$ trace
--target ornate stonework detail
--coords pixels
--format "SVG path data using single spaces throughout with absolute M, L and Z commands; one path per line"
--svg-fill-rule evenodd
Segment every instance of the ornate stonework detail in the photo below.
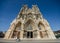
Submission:
M 18 37 L 21 39 L 56 39 L 52 30 L 51 29 L 49 24 L 46 19 L 44 19 L 40 11 L 39 12 L 39 7 L 38 9 L 37 5 L 33 5 L 32 8 L 28 8 L 27 4 L 26 6 L 25 4 L 21 9 L 21 10 L 18 15 L 17 18 L 15 18 L 11 24 L 9 29 L 6 33 L 4 39 L 13 39 L 11 38 L 16 39 Z

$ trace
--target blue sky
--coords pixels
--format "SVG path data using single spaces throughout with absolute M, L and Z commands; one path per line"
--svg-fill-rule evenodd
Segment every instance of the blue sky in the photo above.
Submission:
M 16 18 L 22 6 L 22 5 L 27 4 L 31 9 L 32 5 L 35 5 L 36 4 L 39 8 L 44 18 L 47 19 L 47 20 L 49 23 L 52 29 L 52 30 L 56 31 L 54 30 L 60 30 L 60 0 L 0 0 L 0 31 L 7 31 L 9 28 L 10 24 L 14 19 L 15 18 Z

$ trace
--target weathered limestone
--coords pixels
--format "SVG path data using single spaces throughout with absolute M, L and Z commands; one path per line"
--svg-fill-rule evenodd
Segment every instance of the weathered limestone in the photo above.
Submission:
M 15 18 L 11 24 L 10 28 L 9 29 L 6 33 L 4 39 L 16 39 L 18 37 L 21 39 L 41 39 L 39 40 L 44 39 L 56 39 L 54 34 L 50 27 L 50 26 L 46 19 L 43 18 L 41 12 L 40 12 L 38 7 L 36 6 L 38 5 L 33 5 L 31 10 L 29 7 L 28 9 L 27 5 L 24 5 L 21 9 L 21 10 L 18 15 L 16 19 Z

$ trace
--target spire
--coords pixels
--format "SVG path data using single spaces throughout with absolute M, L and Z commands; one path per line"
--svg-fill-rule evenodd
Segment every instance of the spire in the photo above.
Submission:
M 27 13 L 28 7 L 27 5 L 23 5 L 20 11 L 18 16 L 17 17 L 17 18 L 21 18 L 20 17 L 22 14 L 23 12 L 25 15 L 26 11 Z
M 39 14 L 40 12 L 38 7 L 36 6 L 38 5 L 32 5 L 32 9 L 34 13 L 35 11 L 35 14 Z

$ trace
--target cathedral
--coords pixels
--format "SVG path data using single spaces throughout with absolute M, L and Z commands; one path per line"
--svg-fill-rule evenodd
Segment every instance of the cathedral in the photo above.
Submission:
M 54 35 L 53 31 L 52 31 L 50 26 L 46 19 L 44 19 L 38 7 L 36 6 L 38 5 L 32 5 L 32 8 L 30 8 L 26 5 L 24 5 L 21 9 L 18 15 L 12 22 L 10 25 L 9 29 L 8 30 L 5 35 L 4 39 L 17 39 L 18 36 L 18 38 L 23 40 L 24 39 L 33 39 L 31 40 L 37 39 L 41 40 L 42 39 L 56 39 L 55 35 Z

